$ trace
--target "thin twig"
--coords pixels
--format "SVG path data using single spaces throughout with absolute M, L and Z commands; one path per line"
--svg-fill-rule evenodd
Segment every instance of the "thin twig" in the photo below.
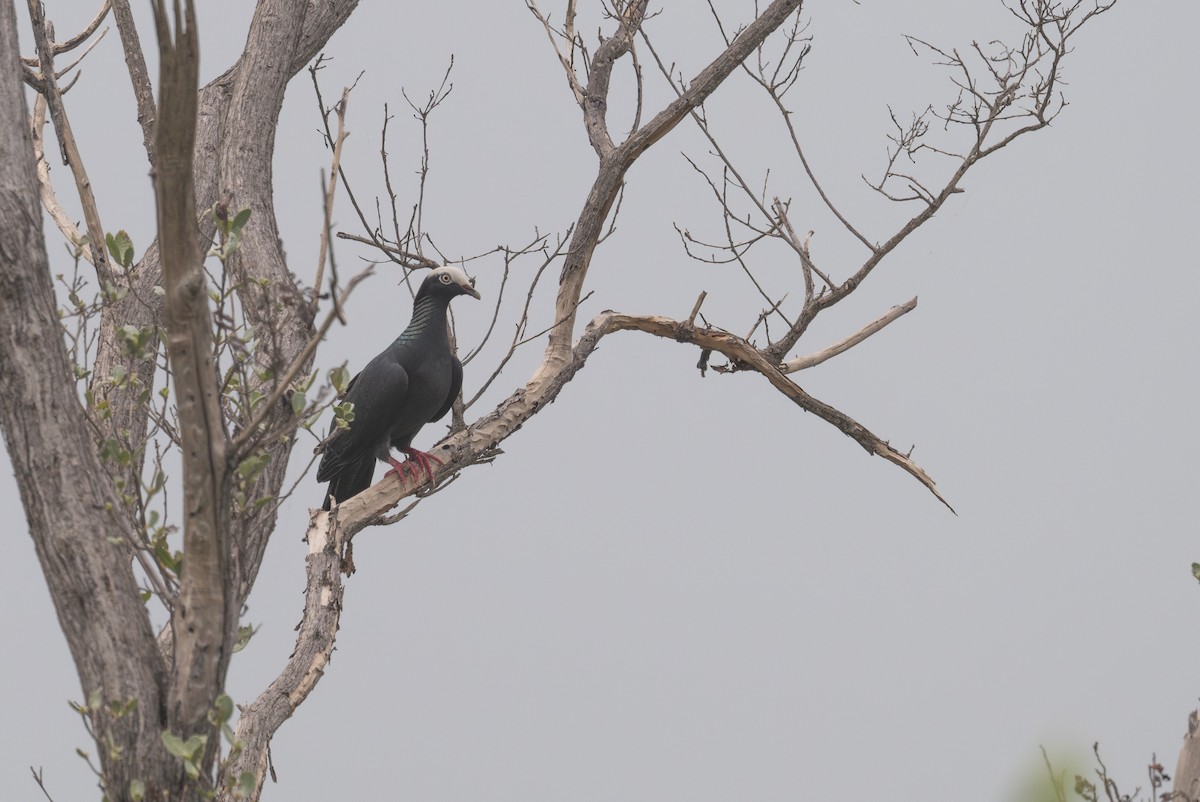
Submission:
M 793 359 L 780 365 L 779 369 L 786 374 L 809 368 L 819 364 L 850 349 L 884 328 L 895 320 L 916 308 L 918 299 L 914 297 L 903 304 L 893 307 L 886 313 L 854 334 L 820 351 L 810 355 Z
M 324 207 L 323 223 L 319 244 L 318 265 L 314 282 L 311 301 L 314 305 L 319 300 L 329 243 L 333 206 L 341 160 L 343 144 L 349 134 L 345 129 L 345 121 L 348 105 L 348 99 L 352 87 L 344 87 L 340 101 L 335 107 L 338 122 L 336 139 L 332 142 L 332 157 L 328 185 L 323 197 Z M 316 65 L 314 65 L 314 83 Z

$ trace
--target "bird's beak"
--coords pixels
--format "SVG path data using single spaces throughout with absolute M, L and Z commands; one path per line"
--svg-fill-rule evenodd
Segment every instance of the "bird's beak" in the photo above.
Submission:
M 482 299 L 480 294 L 474 287 L 472 278 L 472 284 L 460 284 L 459 287 L 462 293 L 470 295 L 477 299 Z

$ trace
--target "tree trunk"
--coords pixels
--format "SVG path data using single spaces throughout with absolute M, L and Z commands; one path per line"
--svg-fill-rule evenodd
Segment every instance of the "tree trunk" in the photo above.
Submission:
M 98 740 L 111 741 L 114 748 L 98 750 L 110 800 L 128 800 L 131 781 L 144 782 L 149 800 L 166 789 L 179 765 L 162 747 L 164 667 L 131 567 L 131 554 L 109 468 L 98 454 L 78 395 L 58 321 L 45 244 L 28 113 L 23 93 L 14 8 L 10 1 L 0 3 L 0 194 L 0 383 L 6 389 L 0 401 L 0 424 L 14 468 L 30 532 L 81 682 L 83 696 L 99 702 L 88 714 Z

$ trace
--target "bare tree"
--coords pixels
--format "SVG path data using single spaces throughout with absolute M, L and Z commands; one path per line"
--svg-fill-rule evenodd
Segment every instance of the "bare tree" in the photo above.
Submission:
M 334 400 L 316 384 L 316 347 L 363 274 L 342 283 L 328 247 L 334 195 L 343 188 L 359 212 L 363 232 L 338 232 L 410 272 L 446 262 L 423 221 L 428 144 L 413 208 L 402 208 L 384 156 L 384 204 L 361 204 L 340 167 L 350 89 L 329 109 L 320 97 L 318 52 L 354 10 L 357 0 L 260 0 L 241 57 L 213 83 L 197 87 L 199 34 L 191 1 L 153 2 L 160 63 L 157 104 L 128 0 L 104 0 L 93 23 L 73 39 L 57 42 L 37 0 L 28 0 L 37 56 L 19 60 L 13 5 L 0 2 L 1 51 L 9 62 L 0 73 L 0 218 L 5 270 L 0 272 L 0 419 L 37 551 L 87 699 L 78 708 L 98 746 L 98 774 L 109 800 L 257 798 L 268 773 L 270 739 L 312 692 L 332 653 L 342 611 L 343 577 L 353 570 L 351 541 L 365 526 L 393 522 L 469 467 L 494 460 L 504 440 L 557 398 L 606 335 L 633 330 L 695 347 L 700 372 L 757 372 L 774 390 L 908 473 L 944 503 L 932 479 L 911 458 L 841 411 L 807 393 L 792 377 L 854 347 L 917 306 L 915 297 L 807 356 L 796 352 L 814 319 L 852 294 L 911 234 L 934 217 L 977 163 L 1047 125 L 1064 108 L 1060 72 L 1078 31 L 1113 2 L 1016 0 L 1008 8 L 1023 30 L 1017 42 L 948 50 L 912 37 L 909 44 L 947 67 L 955 87 L 949 101 L 895 121 L 888 161 L 869 189 L 916 211 L 896 230 L 879 237 L 849 219 L 826 190 L 800 140 L 786 101 L 809 49 L 800 0 L 775 0 L 734 29 L 710 7 L 725 46 L 695 75 L 682 75 L 656 47 L 646 0 L 606 0 L 582 10 L 571 0 L 555 15 L 526 0 L 534 24 L 544 29 L 598 162 L 570 229 L 484 254 L 503 263 L 490 337 L 514 263 L 535 263 L 514 336 L 478 389 L 455 403 L 451 433 L 434 449 L 445 464 L 419 488 L 388 479 L 331 509 L 309 514 L 306 602 L 294 653 L 275 680 L 235 718 L 223 685 L 231 656 L 247 633 L 238 619 L 274 529 L 296 434 Z M 581 327 L 577 318 L 597 248 L 613 232 L 629 168 L 677 125 L 689 122 L 708 138 L 716 161 L 692 162 L 723 217 L 715 238 L 680 229 L 681 244 L 693 258 L 737 266 L 765 307 L 740 335 L 704 319 L 702 294 L 686 319 L 603 311 Z M 58 58 L 89 41 L 110 13 L 120 34 L 158 203 L 158 240 L 135 262 L 127 236 L 105 231 L 72 132 Z M 753 185 L 710 128 L 704 103 L 739 70 L 770 100 L 813 189 L 864 255 L 854 266 L 819 264 L 787 197 Z M 332 156 L 326 187 L 324 231 L 314 286 L 305 288 L 293 274 L 279 244 L 272 189 L 274 139 L 285 87 L 310 63 Z M 61 322 L 43 238 L 39 202 L 93 274 L 67 281 Z M 544 339 L 546 350 L 531 377 L 492 409 L 474 418 L 472 408 L 520 346 Z M 50 182 L 42 133 L 47 112 L 85 211 L 82 231 L 62 211 Z M 625 135 L 613 131 L 608 115 L 614 68 L 633 65 L 633 124 Z M 769 286 L 752 260 L 774 243 L 797 264 L 801 292 Z M 168 515 L 162 455 L 173 449 L 183 462 L 182 512 Z M 544 330 L 530 334 L 536 286 L 554 266 L 559 282 Z M 450 92 L 447 82 L 411 107 L 423 124 Z M 646 80 L 670 86 L 674 99 L 657 109 L 644 107 Z M 162 604 L 169 623 L 156 634 L 141 594 Z M 601 32 L 592 46 L 582 33 L 584 17 Z M 37 93 L 27 110 L 21 78 Z M 346 375 L 334 371 L 329 384 L 343 390 Z

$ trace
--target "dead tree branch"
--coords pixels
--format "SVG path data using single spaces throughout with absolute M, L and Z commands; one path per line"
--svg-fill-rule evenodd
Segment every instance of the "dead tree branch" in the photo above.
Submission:
M 787 374 L 816 366 L 852 348 L 904 315 L 916 308 L 918 300 L 914 297 L 903 304 L 893 307 L 879 318 L 852 335 L 822 350 L 807 356 L 795 358 L 784 363 L 780 367 L 781 372 Z
M 95 245 L 91 250 L 92 261 L 101 284 L 113 283 L 112 272 L 104 246 L 105 236 L 98 209 L 88 176 L 62 101 L 62 93 L 58 85 L 53 63 L 54 49 L 51 44 L 41 2 L 37 0 L 28 0 L 28 6 L 38 52 L 41 72 L 41 82 L 60 146 L 63 163 L 69 166 L 72 172 L 82 205 L 89 241 Z
M 151 169 L 156 164 L 155 133 L 156 111 L 153 90 L 145 60 L 144 53 L 130 6 L 128 0 L 111 0 L 113 13 L 121 41 L 128 73 L 134 94 L 138 111 L 137 118 L 142 129 L 144 146 Z

